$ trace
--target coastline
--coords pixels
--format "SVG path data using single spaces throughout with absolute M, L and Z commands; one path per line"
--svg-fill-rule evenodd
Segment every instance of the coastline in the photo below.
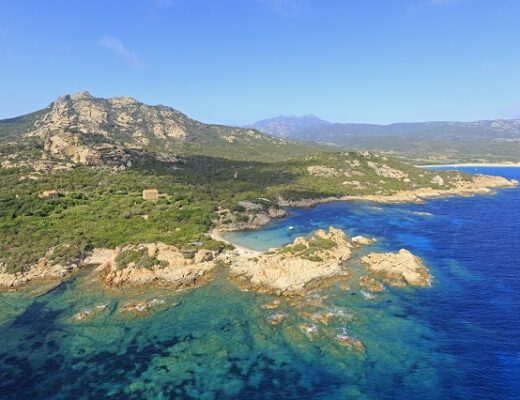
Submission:
M 501 163 L 462 163 L 440 164 L 418 165 L 414 167 L 421 168 L 433 168 L 440 167 L 438 168 L 451 167 L 457 168 L 462 167 L 501 167 L 520 168 L 520 163 L 508 162 Z
M 504 189 L 516 187 L 519 183 L 516 181 L 494 176 L 482 176 L 474 178 L 470 183 L 465 183 L 461 184 L 457 187 L 441 189 L 425 188 L 420 189 L 399 191 L 393 194 L 387 195 L 367 195 L 317 198 L 313 199 L 287 200 L 279 197 L 278 205 L 283 208 L 287 207 L 300 208 L 310 208 L 322 204 L 340 201 L 350 202 L 355 201 L 367 201 L 382 204 L 420 203 L 426 200 L 431 200 L 448 197 L 470 197 L 480 195 L 493 194 L 498 189 Z M 235 248 L 238 255 L 248 257 L 256 257 L 264 253 L 234 243 L 223 236 L 226 230 L 221 230 L 217 227 L 210 232 L 206 234 L 215 240 L 224 242 L 231 245 Z M 259 229 L 263 226 L 251 226 L 247 229 Z
M 283 208 L 287 207 L 304 208 L 315 206 L 319 204 L 337 201 L 369 201 L 380 204 L 411 203 L 418 203 L 428 199 L 455 196 L 470 196 L 486 194 L 493 194 L 495 189 L 514 187 L 518 185 L 518 181 L 496 176 L 475 175 L 471 181 L 460 181 L 455 187 L 434 189 L 430 187 L 412 190 L 399 191 L 393 194 L 353 195 L 348 196 L 293 200 L 278 199 L 278 205 Z M 57 265 L 53 268 L 44 268 L 46 264 L 42 262 L 37 268 L 33 268 L 27 272 L 15 274 L 9 274 L 0 269 L 0 291 L 11 291 L 37 280 L 41 281 L 49 278 L 60 280 L 74 271 Z M 253 258 L 261 256 L 264 252 L 251 249 L 234 243 L 224 237 L 224 232 L 217 227 L 206 234 L 215 240 L 226 243 L 234 247 L 233 254 L 240 257 Z M 249 229 L 258 229 L 270 222 L 272 218 L 266 218 L 264 224 L 250 226 Z M 81 267 L 77 264 L 74 269 Z

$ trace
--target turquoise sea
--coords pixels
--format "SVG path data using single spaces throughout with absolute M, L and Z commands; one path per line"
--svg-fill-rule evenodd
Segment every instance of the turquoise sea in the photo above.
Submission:
M 294 237 L 333 225 L 347 230 L 351 235 L 362 234 L 378 238 L 377 245 L 363 251 L 407 249 L 424 258 L 435 278 L 431 289 L 390 288 L 370 299 L 365 296 L 355 282 L 361 268 L 354 259 L 354 277 L 348 290 L 339 283 L 295 303 L 283 300 L 279 309 L 271 310 L 260 307 L 273 300 L 272 296 L 240 291 L 227 280 L 223 269 L 214 281 L 203 287 L 182 292 L 158 291 L 108 291 L 95 283 L 87 269 L 44 294 L 34 288 L 20 293 L 0 294 L 0 399 L 447 399 L 520 399 L 520 188 L 499 191 L 497 195 L 433 200 L 423 204 L 385 205 L 358 202 L 325 204 L 311 209 L 290 210 L 292 215 L 259 231 L 229 234 L 232 241 L 260 250 L 289 243 Z M 327 311 L 342 314 L 327 325 L 316 323 L 319 334 L 312 338 L 300 329 L 301 323 L 314 323 L 308 315 Z M 124 302 L 154 298 L 159 300 L 153 312 L 125 315 L 117 310 Z M 468 168 L 466 172 L 482 172 L 520 179 L 519 168 Z M 342 333 L 363 341 L 366 351 L 359 353 L 339 344 L 335 337 Z M 283 312 L 289 317 L 276 327 L 267 322 L 271 315 Z M 72 318 L 75 313 L 85 310 L 97 310 L 92 317 L 78 322 Z M 94 308 L 106 303 L 106 309 Z

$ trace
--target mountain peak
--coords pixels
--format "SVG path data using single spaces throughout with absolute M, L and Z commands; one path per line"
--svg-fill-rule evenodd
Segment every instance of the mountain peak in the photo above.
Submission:
M 273 118 L 265 119 L 255 123 L 251 127 L 272 135 L 286 138 L 291 137 L 296 133 L 305 130 L 319 126 L 325 126 L 330 124 L 329 122 L 319 118 L 312 114 L 307 114 L 300 116 L 289 116 L 281 115 Z
M 73 100 L 88 100 L 93 99 L 93 96 L 87 91 L 78 91 L 80 92 L 76 92 L 70 95 L 70 98 Z

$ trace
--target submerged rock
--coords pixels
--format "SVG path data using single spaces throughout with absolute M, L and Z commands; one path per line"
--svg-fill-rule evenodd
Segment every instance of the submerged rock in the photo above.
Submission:
M 350 319 L 353 317 L 342 309 L 334 309 L 336 310 L 331 310 L 320 312 L 313 313 L 309 314 L 310 313 L 304 313 L 308 318 L 315 322 L 318 322 L 322 324 L 327 326 L 333 320 L 341 320 Z
M 360 286 L 364 288 L 373 292 L 381 292 L 385 290 L 384 285 L 380 282 L 368 276 L 364 276 L 360 277 L 359 282 Z
M 98 304 L 92 308 L 83 310 L 76 313 L 72 318 L 75 322 L 83 322 L 91 319 L 103 312 L 107 310 L 108 305 L 106 304 Z
M 268 317 L 267 321 L 272 325 L 278 325 L 280 324 L 288 318 L 287 314 L 281 313 L 276 313 L 278 314 L 274 314 Z
M 394 286 L 403 287 L 407 285 L 418 286 L 431 286 L 432 277 L 429 272 L 427 267 L 423 263 L 421 259 L 415 256 L 410 252 L 402 248 L 398 253 L 371 253 L 361 259 L 362 263 L 365 264 L 370 272 L 382 277 L 390 284 Z
M 312 338 L 317 338 L 315 337 L 319 336 L 319 330 L 317 326 L 313 324 L 304 323 L 300 325 L 300 329 L 308 336 Z
M 362 352 L 366 349 L 362 341 L 358 339 L 349 336 L 344 333 L 343 333 L 336 335 L 336 339 L 340 345 L 346 346 L 353 350 L 357 352 Z
M 279 299 L 274 299 L 272 302 L 268 303 L 265 304 L 261 306 L 261 308 L 266 309 L 275 309 L 279 307 L 281 303 Z
M 149 311 L 153 308 L 159 306 L 165 306 L 165 300 L 155 298 L 150 300 L 142 300 L 123 304 L 119 309 L 119 313 L 143 313 Z
M 367 300 L 371 300 L 375 299 L 375 295 L 371 293 L 364 290 L 361 290 L 360 293 L 363 297 L 363 298 Z

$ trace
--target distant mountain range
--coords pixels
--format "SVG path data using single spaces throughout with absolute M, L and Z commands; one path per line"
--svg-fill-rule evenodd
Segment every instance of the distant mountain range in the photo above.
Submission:
M 310 114 L 298 117 L 292 116 L 280 116 L 263 120 L 247 127 L 250 127 L 271 135 L 284 138 L 297 137 L 303 132 L 312 131 L 320 127 L 331 125 L 331 123 Z
M 260 121 L 249 126 L 267 134 L 288 139 L 309 141 L 356 149 L 364 148 L 381 151 L 406 154 L 415 158 L 425 156 L 437 158 L 447 157 L 453 159 L 467 158 L 476 159 L 520 159 L 520 119 L 508 120 L 486 120 L 471 122 L 456 122 L 450 121 L 403 123 L 384 125 L 353 123 L 332 123 L 311 115 L 306 115 L 301 117 L 283 116 Z

